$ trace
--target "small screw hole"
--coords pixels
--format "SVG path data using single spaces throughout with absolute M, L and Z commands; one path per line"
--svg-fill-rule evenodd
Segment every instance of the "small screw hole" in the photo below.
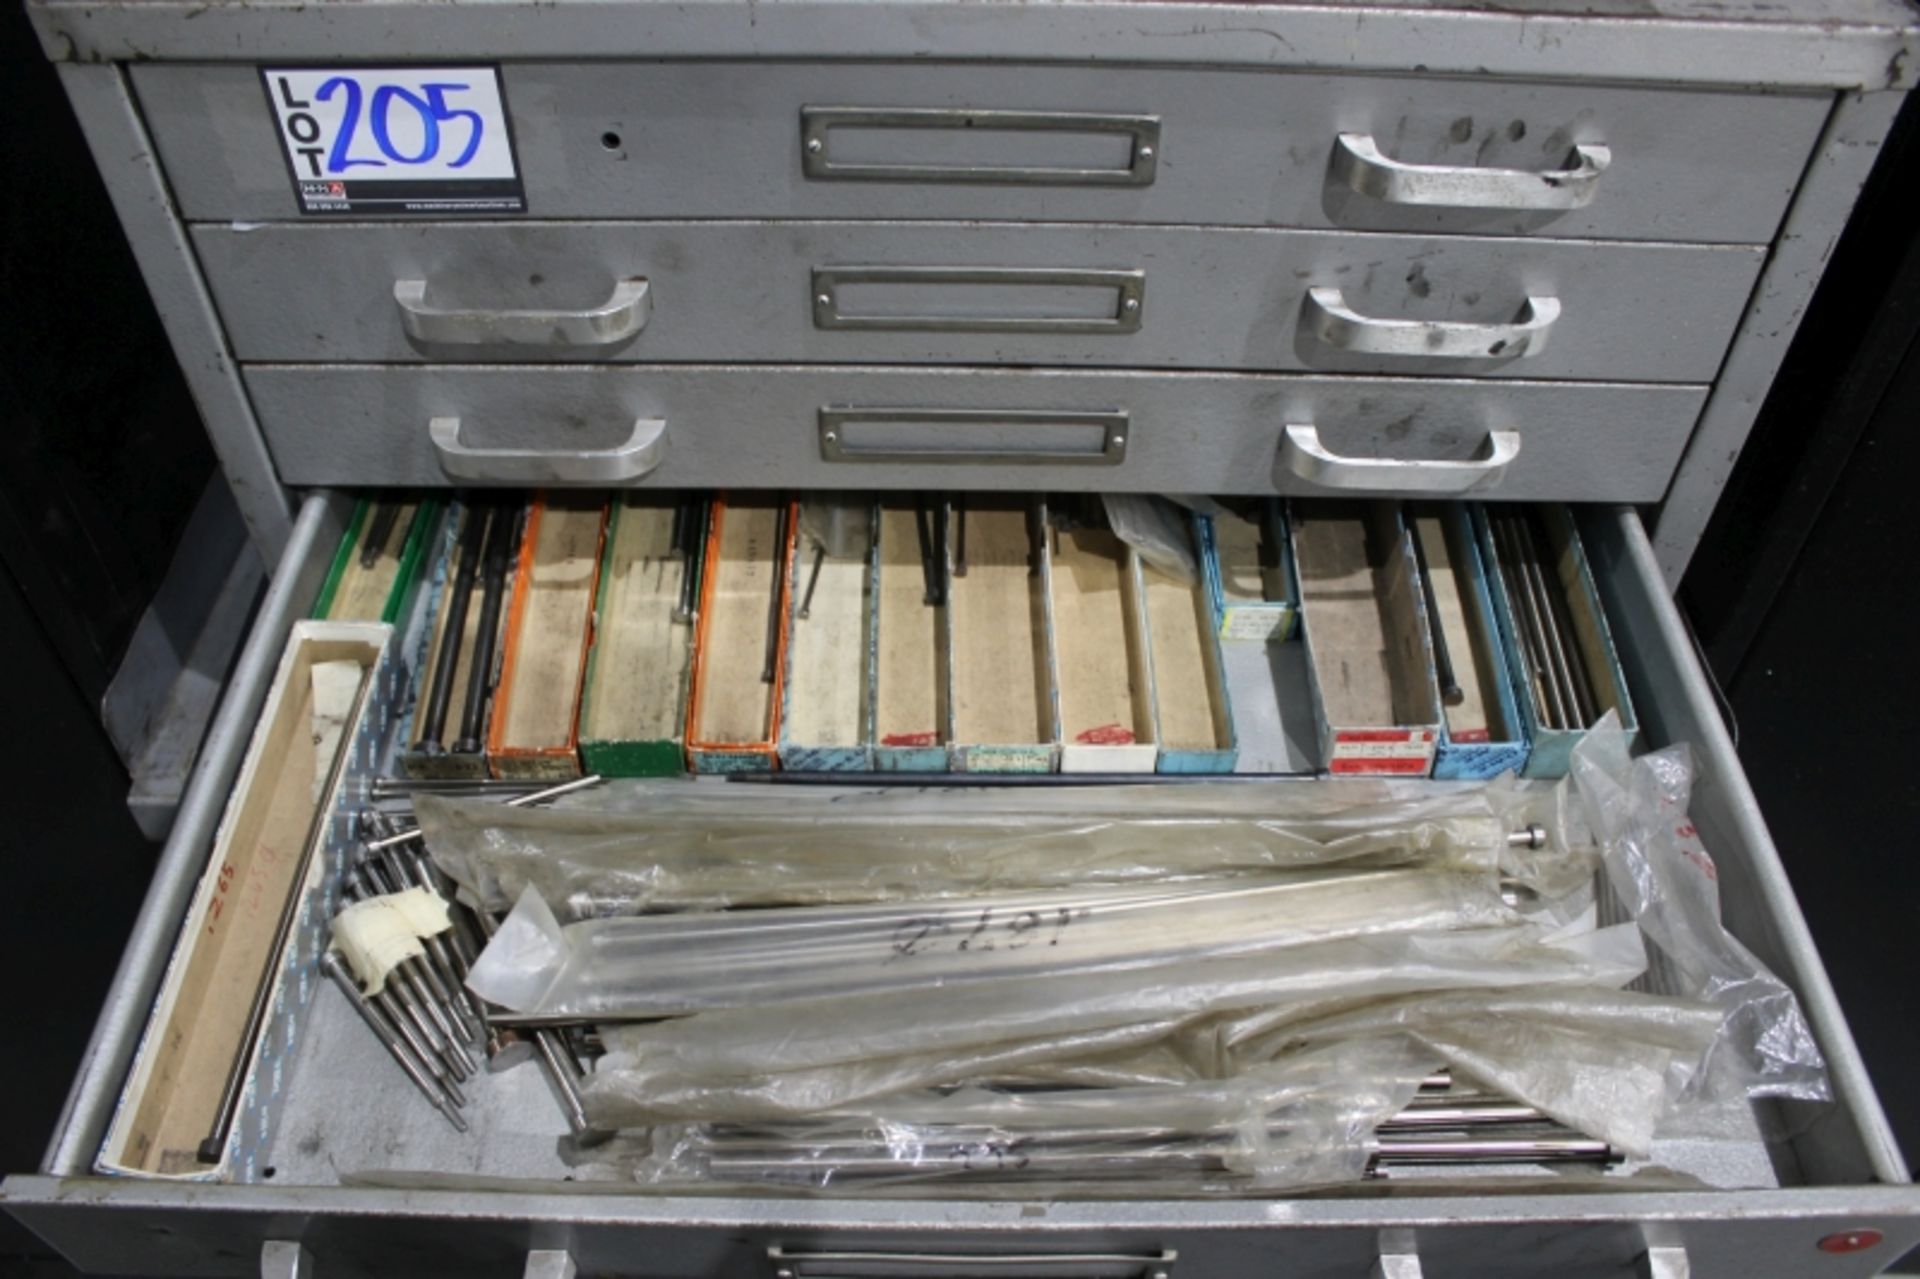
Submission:
M 263 1169 L 263 1177 L 267 1179 L 271 1179 L 275 1177 L 277 1171 L 277 1167 L 269 1165 Z
M 601 136 L 600 141 L 603 148 L 609 151 L 617 151 L 621 149 L 623 142 L 621 135 L 613 131 L 606 131 Z

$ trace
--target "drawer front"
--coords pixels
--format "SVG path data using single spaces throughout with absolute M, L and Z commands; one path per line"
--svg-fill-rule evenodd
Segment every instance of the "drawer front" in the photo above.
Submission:
M 1827 97 L 1262 72 L 997 65 L 639 63 L 504 65 L 503 83 L 530 211 L 541 218 L 872 217 L 1155 222 L 1744 243 L 1770 242 L 1828 111 Z M 143 112 L 184 215 L 193 220 L 295 217 L 290 176 L 258 72 L 248 65 L 134 65 L 131 69 Z M 1580 146 L 1605 148 L 1604 171 L 1581 159 Z
M 292 485 L 583 484 L 640 483 L 667 487 L 968 488 L 1259 493 L 1478 491 L 1499 498 L 1651 501 L 1662 493 L 1706 394 L 1702 387 L 1040 371 L 686 366 L 621 368 L 254 366 L 244 375 L 282 479 Z
M 1281 231 L 931 223 L 542 223 L 507 224 L 196 226 L 193 237 L 238 357 L 253 361 L 529 360 L 1023 363 L 1706 382 L 1713 379 L 1764 257 L 1761 248 L 1415 237 Z
M 455 1161 L 444 1163 L 451 1185 L 318 1184 L 186 1185 L 78 1176 L 92 1157 L 186 898 L 202 867 L 219 810 L 284 638 L 328 563 L 344 506 L 315 497 L 301 519 L 211 739 L 55 1144 L 53 1175 L 8 1179 L 4 1205 L 85 1270 L 103 1273 L 260 1275 L 262 1241 L 303 1239 L 322 1275 L 521 1275 L 529 1248 L 567 1247 L 583 1275 L 646 1273 L 664 1276 L 766 1279 L 771 1247 L 795 1255 L 781 1264 L 799 1274 L 836 1273 L 818 1253 L 878 1253 L 859 1274 L 1119 1274 L 1087 1257 L 1164 1259 L 1173 1273 L 1207 1277 L 1256 1272 L 1356 1277 L 1373 1271 L 1384 1241 L 1418 1252 L 1431 1273 L 1522 1279 L 1546 1273 L 1580 1279 L 1636 1273 L 1650 1245 L 1685 1249 L 1696 1279 L 1865 1279 L 1920 1238 L 1920 1190 L 1867 1183 L 1898 1176 L 1890 1139 L 1699 668 L 1635 517 L 1595 511 L 1583 531 L 1653 743 L 1691 741 L 1700 773 L 1690 809 L 1716 859 L 1730 922 L 1801 994 L 1835 1075 L 1840 1102 L 1778 1151 L 1778 1163 L 1810 1184 L 1778 1190 L 1455 1195 L 1442 1197 L 1306 1197 L 1283 1205 L 1255 1201 L 1084 1203 L 918 1202 L 542 1193 L 523 1182 L 462 1182 Z M 355 1135 L 368 1151 L 405 1156 L 431 1145 L 428 1128 Z M 336 1134 L 322 1124 L 290 1133 L 315 1167 L 330 1167 Z M 340 1079 L 322 1113 L 350 1128 L 361 1084 Z M 1878 1245 L 1855 1251 L 1823 1251 L 1820 1242 L 1850 1233 L 1880 1232 Z M 544 1091 L 544 1081 L 512 1073 L 488 1078 L 489 1091 L 519 1082 Z M 359 1167 L 351 1140 L 342 1142 L 341 1168 Z M 386 1070 L 367 1041 L 367 1071 Z M 470 1156 L 479 1134 L 452 1143 Z M 500 1134 L 524 1145 L 528 1132 Z

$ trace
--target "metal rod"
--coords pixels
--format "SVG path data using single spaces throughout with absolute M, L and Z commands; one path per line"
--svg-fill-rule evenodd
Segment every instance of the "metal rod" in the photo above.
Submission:
M 597 773 L 516 796 L 505 801 L 505 806 L 520 807 L 543 802 L 585 789 L 602 782 L 604 778 Z M 366 842 L 363 846 L 370 851 L 379 851 L 402 844 L 420 840 L 423 835 L 417 826 L 380 839 Z
M 1436 678 L 1443 702 L 1448 706 L 1457 706 L 1464 702 L 1465 694 L 1456 677 L 1433 583 L 1431 570 L 1417 519 L 1410 517 L 1408 522 L 1433 648 Z
M 685 505 L 687 515 L 679 548 L 683 563 L 680 593 L 673 615 L 674 621 L 687 622 L 692 620 L 697 610 L 697 593 L 701 567 L 699 551 L 703 530 L 707 522 L 704 499 L 692 498 Z
M 1552 592 L 1548 589 L 1538 561 L 1538 552 L 1525 516 L 1521 514 L 1509 522 L 1510 533 L 1518 550 L 1518 564 L 1523 577 L 1523 585 L 1530 598 L 1537 632 L 1541 639 L 1548 667 L 1560 690 L 1562 703 L 1567 712 L 1566 728 L 1575 729 L 1587 727 L 1564 649 L 1559 638 L 1552 610 Z
M 955 551 L 953 573 L 954 577 L 965 577 L 967 573 L 966 531 L 967 527 L 967 501 L 965 493 L 960 493 L 954 498 L 955 528 Z
M 523 793 L 540 787 L 541 783 L 532 781 L 471 778 L 416 779 L 401 777 L 377 777 L 369 785 L 369 799 L 375 803 L 403 800 L 417 794 L 470 795 L 507 795 Z
M 573 1076 L 574 1068 L 555 1030 L 542 1028 L 534 1033 L 535 1046 L 543 1066 L 559 1097 L 569 1130 L 576 1138 L 585 1135 L 590 1129 L 576 1082 Z
M 1536 537 L 1533 520 L 1523 519 L 1521 526 L 1530 548 L 1529 562 L 1546 605 L 1546 619 L 1550 637 L 1568 677 L 1568 684 L 1580 716 L 1580 728 L 1588 727 L 1599 717 L 1597 703 L 1583 653 L 1577 644 L 1569 642 L 1567 637 L 1574 633 L 1568 592 L 1564 589 L 1553 590 L 1545 570 L 1546 555 L 1542 553 L 1542 547 L 1549 544 L 1548 539 Z
M 924 494 L 915 494 L 915 518 L 918 543 L 923 572 L 923 602 L 930 607 L 938 604 L 934 563 L 931 516 L 928 500 Z
M 768 610 L 764 661 L 761 682 L 771 684 L 776 680 L 779 652 L 782 588 L 786 564 L 786 549 L 789 507 L 785 500 L 777 500 L 776 531 L 771 558 L 771 580 Z
M 1514 542 L 1504 517 L 1489 517 L 1489 527 L 1493 534 L 1499 569 L 1509 598 L 1510 608 L 1520 632 L 1521 647 L 1540 696 L 1540 709 L 1546 728 L 1562 728 L 1566 726 L 1568 718 L 1558 687 L 1547 668 L 1541 644 L 1529 606 L 1531 596 L 1522 588 L 1522 575 Z
M 451 1088 L 452 1081 L 446 1064 L 427 1039 L 422 1036 L 412 1019 L 390 989 L 384 988 L 368 997 L 383 1013 L 396 1030 L 433 1074 Z
M 362 533 L 359 557 L 359 564 L 362 569 L 372 569 L 378 561 L 398 521 L 401 504 L 396 501 L 380 501 L 373 504 L 371 517 Z
M 811 602 L 821 574 L 826 556 L 826 548 L 824 543 L 816 543 L 815 554 L 807 585 L 796 615 L 801 620 L 809 619 Z
M 416 733 L 415 750 L 428 753 L 442 753 L 445 723 L 451 700 L 453 681 L 464 639 L 465 622 L 490 514 L 487 508 L 468 507 L 456 551 L 455 577 L 446 606 L 446 619 L 428 693 Z
M 456 1108 L 463 1103 L 453 1093 L 443 1093 L 433 1077 L 411 1055 L 397 1032 L 363 996 L 335 952 L 327 951 L 321 958 L 321 967 L 407 1076 L 434 1107 L 459 1131 L 468 1132 L 468 1125 Z
M 482 603 L 464 697 L 460 736 L 451 749 L 456 754 L 478 754 L 482 752 L 486 709 L 491 690 L 495 657 L 500 638 L 501 620 L 512 548 L 518 524 L 517 513 L 504 507 L 496 511 L 487 539 L 482 578 Z

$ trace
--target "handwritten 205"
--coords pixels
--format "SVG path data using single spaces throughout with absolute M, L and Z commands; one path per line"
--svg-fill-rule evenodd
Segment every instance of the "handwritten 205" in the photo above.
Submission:
M 312 102 L 299 97 L 286 77 L 276 77 L 286 128 L 292 140 L 291 151 L 307 163 L 310 177 L 341 175 L 356 169 L 440 165 L 457 170 L 469 164 L 480 150 L 487 129 L 480 112 L 456 105 L 450 98 L 475 89 L 469 82 L 425 82 L 413 88 L 395 84 L 379 84 L 369 95 L 359 79 L 338 74 L 323 81 L 312 93 Z M 340 102 L 341 119 L 330 144 L 325 139 L 326 128 L 313 109 L 314 102 L 330 104 Z

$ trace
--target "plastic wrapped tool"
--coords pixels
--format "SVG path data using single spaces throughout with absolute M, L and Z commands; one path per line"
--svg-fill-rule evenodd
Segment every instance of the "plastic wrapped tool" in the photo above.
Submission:
M 856 1191 L 930 1181 L 978 1181 L 1019 1184 L 1030 1194 L 1036 1182 L 1174 1179 L 1245 1191 L 1345 1181 L 1359 1177 L 1378 1153 L 1373 1132 L 1412 1100 L 1432 1062 L 1403 1038 L 1336 1044 L 1224 1080 L 1168 1087 L 1020 1092 L 980 1089 L 902 1095 L 855 1114 L 825 1115 L 804 1123 L 767 1127 L 728 1125 L 665 1125 L 653 1130 L 653 1152 L 633 1170 L 637 1179 L 658 1185 L 678 1182 L 760 1184 Z
M 1181 582 L 1194 583 L 1199 575 L 1190 516 L 1167 499 L 1149 494 L 1102 494 L 1102 501 L 1109 525 L 1116 536 L 1136 550 L 1147 563 Z
M 1064 982 L 1035 977 L 714 1012 L 650 1024 L 603 1027 L 607 1052 L 583 1087 L 584 1104 L 597 1127 L 622 1128 L 674 1119 L 762 1120 L 810 1114 L 901 1091 L 987 1077 L 1062 1083 L 1182 1083 L 1229 1076 L 1241 1061 L 1273 1056 L 1272 1045 L 1241 1053 L 1237 1047 L 1282 1023 L 1376 999 L 1432 990 L 1626 986 L 1645 970 L 1637 930 L 1622 926 L 1555 942 L 1517 926 L 1438 935 L 1378 935 L 1305 946 L 1279 957 L 1264 954 L 1084 974 Z
M 1497 785 L 1400 798 L 1379 787 L 1199 783 L 1174 787 L 1122 787 L 997 795 L 974 791 L 814 794 L 807 788 L 781 788 L 782 804 L 756 803 L 752 787 L 652 786 L 636 797 L 612 790 L 594 808 L 536 809 L 422 795 L 415 807 L 435 861 L 483 905 L 503 912 L 532 886 L 562 919 L 618 915 L 649 909 L 712 909 L 733 906 L 811 905 L 973 895 L 1011 890 L 1151 883 L 1327 866 L 1506 866 L 1531 877 L 1556 867 L 1578 879 L 1589 874 L 1584 858 L 1557 845 L 1534 853 L 1508 849 L 1509 833 L 1527 824 L 1540 798 Z
M 1575 749 L 1571 766 L 1588 825 L 1600 846 L 1610 888 L 1645 935 L 1649 947 L 1652 984 L 1662 991 L 1705 1001 L 1726 1014 L 1709 1059 L 1691 1092 L 1703 1098 L 1775 1097 L 1824 1102 L 1831 1096 L 1822 1054 L 1792 991 L 1721 924 L 1717 869 L 1686 813 L 1694 773 L 1688 748 L 1678 745 L 1631 760 L 1616 717 L 1609 713 Z
M 484 999 L 522 1014 L 598 1021 L 646 1018 L 731 1007 L 755 1007 L 1032 976 L 1059 978 L 1241 954 L 1275 954 L 1312 943 L 1372 935 L 1492 927 L 1513 921 L 1490 871 L 1389 870 L 1313 872 L 1277 879 L 1228 879 L 1100 889 L 1051 889 L 950 901 L 591 919 L 561 928 L 537 893 L 529 889 L 474 965 L 467 982 Z

